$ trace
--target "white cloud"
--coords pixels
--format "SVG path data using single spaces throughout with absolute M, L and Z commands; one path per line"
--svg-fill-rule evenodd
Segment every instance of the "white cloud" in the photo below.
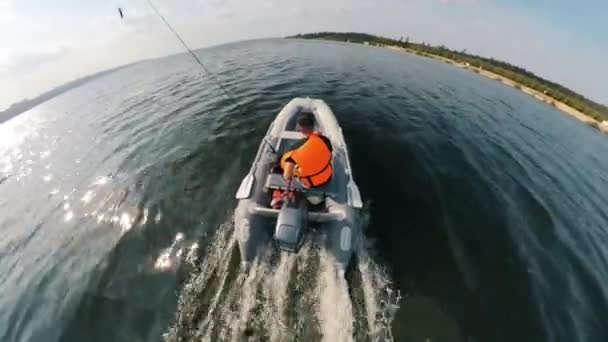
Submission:
M 0 61 L 0 65 L 2 65 L 5 70 L 11 70 L 15 71 L 24 70 L 30 70 L 34 67 L 38 67 L 46 63 L 52 62 L 65 56 L 70 50 L 70 46 L 58 44 L 48 50 L 38 50 L 34 52 L 25 52 L 17 56 L 8 56 L 4 61 Z
M 195 48 L 236 40 L 264 37 L 277 37 L 298 33 L 321 31 L 359 31 L 395 37 L 407 36 L 416 41 L 425 41 L 498 58 L 520 65 L 551 79 L 560 82 L 595 98 L 608 102 L 600 90 L 608 88 L 608 69 L 603 68 L 603 60 L 608 60 L 607 50 L 561 29 L 554 27 L 531 15 L 524 13 L 498 8 L 494 2 L 478 0 L 384 0 L 380 1 L 370 0 L 293 0 L 289 1 L 267 0 L 153 0 L 161 12 L 190 45 Z M 0 30 L 0 39 L 3 43 L 3 52 L 0 56 L 0 88 L 9 90 L 4 92 L 0 109 L 21 98 L 31 96 L 74 78 L 99 70 L 145 58 L 155 57 L 182 51 L 181 47 L 169 31 L 143 0 L 125 1 L 123 6 L 124 20 L 120 19 L 115 4 L 97 3 L 78 11 L 61 10 L 28 12 L 26 7 L 18 7 L 10 1 L 0 0 L 0 25 L 10 28 Z M 24 74 L 23 70 L 38 70 Z
M 451 4 L 475 4 L 480 2 L 480 0 L 439 0 L 440 3 L 448 5 Z

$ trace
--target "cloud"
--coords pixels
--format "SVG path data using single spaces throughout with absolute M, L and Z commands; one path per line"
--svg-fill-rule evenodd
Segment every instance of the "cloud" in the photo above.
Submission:
M 0 24 L 4 27 L 8 27 L 8 25 L 16 24 L 15 23 L 15 15 L 14 11 L 10 2 L 5 1 L 3 2 L 0 0 Z
M 466 5 L 479 3 L 481 1 L 479 0 L 439 0 L 440 3 L 446 5 L 457 4 L 466 4 Z
M 415 41 L 424 41 L 501 59 L 526 68 L 545 77 L 563 84 L 594 98 L 608 102 L 607 94 L 602 94 L 602 89 L 608 89 L 608 69 L 602 66 L 608 58 L 608 49 L 591 40 L 547 23 L 537 16 L 510 8 L 501 7 L 494 1 L 472 0 L 333 0 L 293 0 L 289 1 L 267 0 L 154 0 L 160 11 L 193 49 L 230 41 L 263 37 L 277 37 L 298 33 L 321 31 L 359 31 L 399 38 L 408 36 Z M 9 1 L 0 0 L 12 6 L 0 11 L 0 23 L 10 30 L 0 30 L 0 39 L 3 43 L 3 52 L 0 56 L 0 72 L 11 77 L 0 77 L 0 89 L 11 88 L 13 100 L 29 96 L 79 76 L 132 61 L 175 53 L 183 51 L 179 43 L 143 0 L 132 0 L 123 4 L 124 20 L 119 19 L 116 5 L 104 3 L 82 6 L 72 12 L 50 8 L 32 12 Z M 39 73 L 22 75 L 23 65 L 37 66 Z M 4 25 L 9 21 L 28 25 Z M 14 61 L 23 57 L 21 68 Z
M 70 50 L 70 46 L 60 43 L 50 50 L 42 50 L 27 52 L 19 55 L 13 56 L 9 59 L 4 61 L 0 61 L 0 64 L 6 72 L 7 70 L 11 70 L 15 72 L 19 72 L 25 70 L 30 71 L 47 63 L 51 63 L 56 60 L 60 59 L 66 55 Z

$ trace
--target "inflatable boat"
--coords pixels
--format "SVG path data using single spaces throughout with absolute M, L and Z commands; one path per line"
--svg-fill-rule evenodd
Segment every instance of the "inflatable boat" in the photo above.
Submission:
M 347 148 L 342 134 L 342 130 L 329 106 L 321 99 L 295 98 L 284 107 L 271 124 L 261 143 L 251 168 L 240 184 L 236 196 L 238 203 L 235 213 L 235 226 L 242 263 L 245 267 L 253 261 L 264 248 L 276 248 L 291 253 L 297 253 L 311 230 L 314 226 L 314 234 L 322 234 L 323 246 L 334 259 L 339 271 L 345 272 L 359 241 L 361 231 L 359 213 L 362 203 L 358 187 L 354 181 Z M 315 119 L 315 129 L 329 139 L 333 147 L 332 162 L 333 173 L 330 181 L 319 187 L 307 188 L 295 178 L 290 182 L 285 181 L 281 172 L 277 168 L 280 157 L 305 136 L 296 130 L 297 117 L 300 113 L 311 113 Z M 279 209 L 270 207 L 272 193 L 278 190 L 289 194 Z M 314 197 L 317 201 L 309 201 Z

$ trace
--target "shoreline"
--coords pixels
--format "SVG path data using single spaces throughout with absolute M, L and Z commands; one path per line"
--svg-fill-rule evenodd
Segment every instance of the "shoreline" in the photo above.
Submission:
M 563 112 L 564 113 L 573 117 L 588 125 L 597 129 L 601 132 L 608 134 L 608 121 L 601 122 L 590 116 L 572 107 L 541 92 L 526 86 L 513 80 L 498 74 L 476 67 L 472 66 L 467 63 L 458 62 L 454 60 L 429 53 L 420 52 L 414 49 L 409 49 L 391 45 L 380 45 L 382 47 L 397 51 L 403 52 L 433 59 L 476 73 L 483 76 L 500 82 L 506 85 L 519 90 Z

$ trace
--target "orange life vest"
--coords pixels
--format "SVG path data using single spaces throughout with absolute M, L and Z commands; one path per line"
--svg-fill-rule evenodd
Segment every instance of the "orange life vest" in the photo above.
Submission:
M 281 166 L 284 170 L 286 161 L 290 156 L 296 163 L 295 174 L 306 187 L 310 188 L 320 186 L 328 182 L 332 175 L 332 165 L 331 167 L 332 152 L 317 132 L 311 134 L 303 145 L 296 149 L 285 153 L 281 159 Z

